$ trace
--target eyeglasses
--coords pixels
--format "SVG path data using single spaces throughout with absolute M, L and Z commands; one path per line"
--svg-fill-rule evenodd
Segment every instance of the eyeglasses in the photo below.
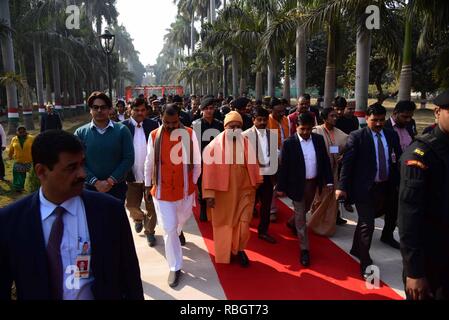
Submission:
M 92 105 L 91 109 L 96 110 L 94 111 L 98 111 L 100 109 L 101 111 L 108 110 L 109 108 L 109 106 L 107 105 Z

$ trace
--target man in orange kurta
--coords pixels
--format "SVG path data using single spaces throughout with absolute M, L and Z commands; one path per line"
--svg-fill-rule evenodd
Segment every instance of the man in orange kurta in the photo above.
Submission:
M 147 195 L 149 191 L 154 204 L 158 222 L 164 231 L 165 254 L 170 270 L 168 283 L 171 288 L 177 286 L 180 279 L 183 257 L 181 245 L 185 245 L 185 239 L 182 233 L 182 228 L 185 223 L 192 215 L 192 207 L 194 203 L 195 186 L 201 171 L 201 157 L 197 139 L 192 129 L 183 126 L 180 122 L 180 110 L 175 104 L 169 104 L 164 109 L 162 115 L 163 125 L 149 134 L 144 176 Z
M 203 196 L 206 200 L 210 209 L 215 249 L 215 262 L 220 263 L 230 263 L 231 255 L 238 255 L 241 265 L 245 267 L 249 266 L 249 260 L 244 250 L 247 245 L 250 236 L 249 227 L 252 217 L 257 186 L 263 182 L 255 154 L 250 148 L 248 141 L 242 136 L 241 131 L 243 121 L 240 115 L 234 111 L 227 114 L 224 121 L 225 131 L 216 137 L 206 148 L 203 153 Z

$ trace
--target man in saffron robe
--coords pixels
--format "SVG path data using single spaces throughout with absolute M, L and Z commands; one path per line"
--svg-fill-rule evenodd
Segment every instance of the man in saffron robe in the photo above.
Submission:
M 198 141 L 193 130 L 180 124 L 180 108 L 173 104 L 168 104 L 162 112 L 162 126 L 151 132 L 148 141 L 144 176 L 146 192 L 150 192 L 153 200 L 158 222 L 164 231 L 165 252 L 170 271 L 168 281 L 169 287 L 176 287 L 179 282 L 183 260 L 182 247 L 185 243 L 182 227 L 192 214 L 192 208 L 194 204 L 195 186 L 201 171 L 201 155 L 199 150 Z
M 216 137 L 206 148 L 203 153 L 203 197 L 207 202 L 211 217 L 215 249 L 215 262 L 220 263 L 231 263 L 231 254 L 239 257 L 240 263 L 243 267 L 249 266 L 249 260 L 244 250 L 247 245 L 250 236 L 249 227 L 252 217 L 257 186 L 263 182 L 255 153 L 250 147 L 247 139 L 242 136 L 243 119 L 238 112 L 232 111 L 226 115 L 224 122 L 225 131 Z

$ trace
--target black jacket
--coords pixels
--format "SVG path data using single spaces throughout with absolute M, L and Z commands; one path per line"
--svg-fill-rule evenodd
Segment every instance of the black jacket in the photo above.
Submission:
M 446 286 L 446 299 L 449 299 L 449 207 L 449 136 L 436 127 L 430 134 L 418 137 L 404 153 L 400 161 L 401 169 L 401 181 L 399 195 L 398 223 L 403 261 L 404 275 L 413 278 L 426 277 L 434 294 L 438 287 Z
M 41 133 L 47 130 L 53 130 L 51 129 L 61 130 L 62 128 L 61 118 L 60 118 L 59 114 L 55 113 L 51 113 L 51 114 L 46 113 L 42 115 L 41 120 L 40 131 Z
M 369 196 L 369 191 L 374 184 L 377 171 L 377 156 L 374 141 L 371 130 L 367 127 L 353 132 L 349 135 L 346 147 L 346 151 L 343 157 L 338 189 L 348 192 L 349 199 L 355 202 L 364 202 L 368 200 Z M 391 129 L 383 129 L 387 141 L 389 153 L 389 186 L 396 189 L 399 185 L 399 159 L 402 153 L 397 133 Z
M 209 140 L 203 140 L 203 136 L 206 130 L 213 129 L 217 130 L 218 132 L 222 132 L 224 131 L 223 122 L 220 121 L 214 118 L 211 124 L 210 124 L 203 118 L 201 118 L 194 121 L 193 121 L 192 125 L 192 129 L 194 130 L 198 140 L 198 145 L 201 146 L 201 153 L 207 145 L 215 138 L 215 136 L 211 136 Z
M 281 154 L 281 163 L 278 176 L 278 191 L 285 192 L 289 198 L 295 201 L 301 201 L 304 194 L 304 185 L 306 172 L 304 158 L 298 135 L 294 134 L 284 141 L 284 142 Z M 320 192 L 325 185 L 334 183 L 332 171 L 324 140 L 322 136 L 314 133 L 311 136 L 315 148 L 317 163 L 317 174 L 318 184 Z
M 142 124 L 144 131 L 146 140 L 148 143 L 149 136 L 151 132 L 159 127 L 158 122 L 152 119 L 145 118 Z M 122 122 L 130 131 L 133 138 L 134 137 L 135 129 L 134 125 L 131 120 L 132 119 L 128 119 Z M 135 178 L 132 170 L 130 170 L 127 176 L 126 181 L 129 182 L 135 182 L 136 180 Z
M 95 300 L 143 299 L 143 292 L 139 266 L 131 231 L 127 216 L 123 205 L 120 201 L 109 195 L 96 192 L 84 191 L 81 196 L 84 203 L 92 250 L 91 262 L 94 279 L 91 289 Z M 13 280 L 16 286 L 18 300 L 45 300 L 50 299 L 49 276 L 47 270 L 47 258 L 41 220 L 39 192 L 36 192 L 0 210 L 0 300 L 10 300 L 11 288 Z

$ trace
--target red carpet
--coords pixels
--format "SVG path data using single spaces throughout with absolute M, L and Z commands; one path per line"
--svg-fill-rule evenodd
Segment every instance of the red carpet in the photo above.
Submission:
M 402 298 L 383 282 L 378 290 L 367 289 L 359 274 L 359 265 L 345 252 L 337 246 L 329 239 L 317 236 L 310 232 L 309 236 L 311 255 L 311 268 L 304 268 L 299 262 L 299 242 L 285 225 L 288 218 L 293 211 L 280 201 L 278 201 L 278 221 L 270 225 L 270 234 L 274 236 L 279 243 L 273 245 L 261 240 L 257 236 L 258 219 L 254 219 L 251 225 L 251 237 L 246 252 L 250 260 L 250 268 L 243 268 L 236 262 L 229 265 L 223 264 L 215 264 L 212 227 L 210 222 L 200 222 L 198 207 L 195 212 L 195 217 L 217 271 L 221 284 L 228 299 L 233 300 L 370 300 L 393 299 L 402 300 Z

